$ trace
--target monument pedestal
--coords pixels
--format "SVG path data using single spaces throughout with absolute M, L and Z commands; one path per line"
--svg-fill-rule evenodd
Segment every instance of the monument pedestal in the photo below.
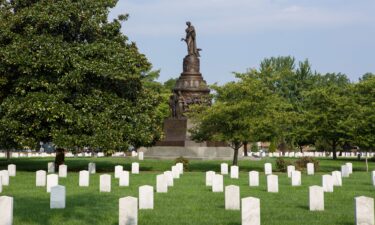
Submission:
M 189 130 L 192 126 L 191 121 L 186 118 L 167 118 L 164 122 L 164 128 L 163 126 L 165 137 L 163 140 L 156 143 L 156 146 L 168 146 L 189 147 L 205 147 L 207 146 L 207 142 L 198 143 L 190 139 L 190 135 Z
M 191 140 L 189 130 L 193 126 L 190 120 L 186 118 L 167 118 L 164 122 L 164 130 L 165 138 L 161 141 L 157 142 L 155 146 L 153 147 L 142 149 L 146 158 L 161 159 L 174 159 L 182 156 L 182 157 L 190 159 L 214 159 L 229 160 L 233 158 L 233 149 L 229 147 L 225 142 L 208 141 L 200 143 Z

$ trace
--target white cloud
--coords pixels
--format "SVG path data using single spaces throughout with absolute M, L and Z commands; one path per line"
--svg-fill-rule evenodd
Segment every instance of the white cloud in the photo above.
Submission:
M 187 1 L 183 0 L 151 0 L 147 1 L 133 0 L 120 0 L 118 6 L 112 11 L 112 15 L 126 12 L 130 14 L 130 20 L 124 25 L 127 32 L 137 35 L 160 36 L 169 36 L 181 33 L 181 28 L 186 20 L 191 20 L 193 24 L 199 25 L 199 32 L 214 35 L 229 33 L 234 33 L 238 34 L 249 33 L 271 29 L 276 29 L 325 28 L 340 26 L 344 26 L 364 21 L 369 20 L 367 15 L 351 9 L 327 7 L 323 4 L 317 5 L 307 5 L 297 4 L 299 1 L 273 0 L 192 0 Z

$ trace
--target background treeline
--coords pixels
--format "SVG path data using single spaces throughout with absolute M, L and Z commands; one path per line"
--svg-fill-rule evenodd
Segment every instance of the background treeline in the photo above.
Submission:
M 368 73 L 362 76 L 358 82 L 350 82 L 346 75 L 338 73 L 321 74 L 312 70 L 311 66 L 307 60 L 297 63 L 293 57 L 277 57 L 263 60 L 258 69 L 252 69 L 244 73 L 235 73 L 236 81 L 230 82 L 223 85 L 213 85 L 214 92 L 212 96 L 214 104 L 210 107 L 200 106 L 195 108 L 192 116 L 196 121 L 197 125 L 193 131 L 193 137 L 197 140 L 207 140 L 230 141 L 236 153 L 243 144 L 261 141 L 266 142 L 271 142 L 270 150 L 273 151 L 277 148 L 282 151 L 289 150 L 302 150 L 302 146 L 314 146 L 318 150 L 332 151 L 333 159 L 337 157 L 337 150 L 349 150 L 355 146 L 364 151 L 373 150 L 375 145 L 375 74 Z

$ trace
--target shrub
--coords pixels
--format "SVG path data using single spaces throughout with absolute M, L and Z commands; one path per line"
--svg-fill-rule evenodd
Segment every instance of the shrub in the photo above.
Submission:
M 175 161 L 176 165 L 178 163 L 182 163 L 184 168 L 184 170 L 188 170 L 189 166 L 189 160 L 181 156 L 175 159 Z
M 295 161 L 295 163 L 294 163 L 297 170 L 302 170 L 307 168 L 307 164 L 310 163 L 314 163 L 314 170 L 317 171 L 318 171 L 319 167 L 319 161 L 311 157 L 302 157 Z
M 287 166 L 292 165 L 292 163 L 288 161 L 286 161 L 282 158 L 277 158 L 276 161 L 276 169 L 281 172 L 286 172 L 287 170 Z

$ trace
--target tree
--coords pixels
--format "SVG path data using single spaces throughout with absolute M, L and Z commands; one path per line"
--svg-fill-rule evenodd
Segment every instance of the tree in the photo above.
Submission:
M 268 87 L 270 89 L 292 105 L 294 113 L 293 119 L 290 123 L 286 123 L 290 126 L 283 128 L 283 131 L 277 139 L 273 140 L 279 143 L 279 145 L 284 152 L 287 146 L 298 145 L 298 146 L 302 152 L 302 146 L 314 143 L 313 138 L 308 134 L 310 134 L 305 125 L 305 115 L 306 107 L 303 93 L 312 89 L 318 76 L 317 72 L 312 72 L 311 66 L 308 60 L 296 63 L 295 59 L 289 56 L 284 57 L 273 57 L 264 59 L 260 65 L 260 71 L 257 78 L 263 80 Z
M 336 152 L 338 146 L 346 141 L 351 139 L 350 130 L 351 132 L 351 126 L 350 121 L 354 118 L 355 112 L 355 105 L 353 99 L 350 95 L 351 91 L 351 86 L 349 81 L 345 75 L 341 74 L 327 74 L 321 77 L 316 81 L 316 85 L 314 89 L 305 93 L 305 98 L 308 109 L 306 113 L 306 126 L 307 126 L 311 136 L 315 137 L 315 140 L 325 141 L 328 142 L 331 147 L 333 158 L 334 159 L 338 158 Z
M 159 93 L 145 84 L 146 75 L 151 70 L 151 65 L 143 54 L 139 53 L 135 43 L 129 42 L 127 37 L 120 32 L 121 22 L 127 20 L 127 15 L 121 15 L 113 21 L 108 21 L 109 9 L 115 6 L 118 1 L 112 0 L 95 1 L 87 0 L 78 1 L 66 0 L 57 1 L 27 0 L 0 1 L 0 91 L 0 123 L 1 133 L 0 146 L 6 148 L 35 147 L 39 141 L 53 142 L 56 146 L 71 149 L 81 149 L 85 147 L 104 151 L 115 150 L 127 150 L 129 146 L 150 145 L 161 137 L 160 119 L 155 110 L 161 102 Z
M 354 117 L 352 121 L 351 120 L 354 143 L 366 150 L 374 149 L 375 145 L 375 107 L 375 75 L 371 74 L 365 74 L 360 80 L 360 82 L 354 85 L 354 89 L 353 89 L 356 105 Z
M 193 113 L 190 116 L 196 125 L 191 131 L 193 140 L 204 141 L 211 140 L 228 142 L 234 150 L 233 165 L 237 165 L 238 159 L 238 152 L 244 141 L 244 140 L 254 142 L 264 140 L 269 140 L 276 135 L 280 130 L 281 125 L 284 121 L 289 105 L 278 96 L 273 94 L 271 90 L 265 86 L 262 81 L 254 78 L 256 76 L 248 76 L 237 74 L 238 82 L 231 82 L 221 86 L 214 85 L 215 94 L 213 96 L 214 103 L 211 107 L 207 106 L 198 106 L 193 109 Z M 251 71 L 248 73 L 257 73 L 257 71 Z

